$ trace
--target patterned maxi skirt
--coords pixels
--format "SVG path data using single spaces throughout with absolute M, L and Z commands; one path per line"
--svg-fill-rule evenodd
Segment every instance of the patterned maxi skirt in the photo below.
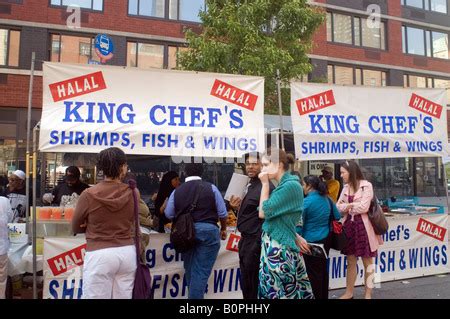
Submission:
M 273 240 L 263 231 L 262 238 L 262 245 L 260 262 L 258 298 L 263 299 L 314 299 L 310 282 L 305 267 L 303 258 L 300 253 L 292 250 L 288 247 Z

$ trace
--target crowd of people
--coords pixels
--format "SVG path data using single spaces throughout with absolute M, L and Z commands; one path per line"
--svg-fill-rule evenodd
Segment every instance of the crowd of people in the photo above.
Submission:
M 65 196 L 75 193 L 79 195 L 72 221 L 73 233 L 85 233 L 87 243 L 83 271 L 83 297 L 87 299 L 102 298 L 131 298 L 138 258 L 136 254 L 141 254 L 140 259 L 144 261 L 143 251 L 137 252 L 134 245 L 135 231 L 141 236 L 141 248 L 147 246 L 149 229 L 165 233 L 165 226 L 188 211 L 191 215 L 195 231 L 195 244 L 182 253 L 189 299 L 202 299 L 222 242 L 227 238 L 227 207 L 232 209 L 237 217 L 237 227 L 241 236 L 238 247 L 240 271 L 240 283 L 244 299 L 327 299 L 329 282 L 326 258 L 311 253 L 313 245 L 322 245 L 328 255 L 330 248 L 329 239 L 331 220 L 342 220 L 348 243 L 341 253 L 347 256 L 347 288 L 341 299 L 352 299 L 356 276 L 356 266 L 358 258 L 362 258 L 365 274 L 365 298 L 371 298 L 372 288 L 373 259 L 382 240 L 375 234 L 367 214 L 373 195 L 372 185 L 365 179 L 356 161 L 346 161 L 340 165 L 340 175 L 344 184 L 340 193 L 340 183 L 334 178 L 333 169 L 327 166 L 323 168 L 321 176 L 308 175 L 302 178 L 291 169 L 295 157 L 279 149 L 268 149 L 264 154 L 252 153 L 245 155 L 245 173 L 250 178 L 242 199 L 233 195 L 227 203 L 215 185 L 202 180 L 203 164 L 194 162 L 185 164 L 186 181 L 182 184 L 177 173 L 172 171 L 163 175 L 158 192 L 154 197 L 155 208 L 152 214 L 138 191 L 140 229 L 134 228 L 135 210 L 132 192 L 126 181 L 137 178 L 128 172 L 127 159 L 123 151 L 113 147 L 99 153 L 97 168 L 103 171 L 104 179 L 92 188 L 80 181 L 80 170 L 76 167 L 67 167 L 65 182 L 43 197 L 47 203 L 59 203 Z M 18 208 L 16 196 L 0 197 L 0 299 L 4 294 L 7 269 L 7 223 L 24 214 Z M 25 174 L 20 170 L 10 175 L 8 194 L 21 194 Z

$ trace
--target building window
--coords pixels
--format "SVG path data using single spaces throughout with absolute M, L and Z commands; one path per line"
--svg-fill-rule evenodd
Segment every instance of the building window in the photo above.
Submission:
M 348 16 L 340 14 L 333 14 L 333 21 L 332 25 L 333 31 L 333 37 L 332 41 L 335 42 L 348 44 L 352 44 L 353 43 L 352 38 L 352 23 L 351 16 Z
M 434 79 L 434 88 L 446 89 L 447 97 L 447 105 L 450 105 L 450 80 L 438 79 Z
M 421 88 L 435 88 L 446 89 L 447 95 L 447 105 L 450 105 L 450 79 L 442 79 L 423 76 L 412 75 L 406 74 L 404 77 L 404 87 Z
M 164 68 L 164 45 L 134 42 L 127 42 L 127 66 L 132 67 L 137 67 L 145 69 L 152 68 L 157 68 L 161 69 Z
M 428 30 L 407 26 L 403 26 L 403 37 L 402 41 L 403 45 L 403 52 L 405 53 L 437 58 L 445 59 L 449 59 L 449 51 L 448 34 L 440 32 Z
M 385 50 L 385 24 L 382 22 L 380 23 L 378 28 L 373 27 L 369 24 L 367 19 L 363 18 L 361 24 L 362 46 L 380 49 Z
M 152 17 L 165 18 L 165 0 L 129 0 L 129 9 L 128 11 L 130 15 L 136 15 Z
M 364 71 L 363 69 L 363 83 L 361 84 L 368 86 L 386 86 L 386 73 L 381 71 L 369 70 L 365 69 Z
M 354 85 L 353 68 L 351 67 L 335 66 L 334 69 L 334 84 L 343 85 Z
M 332 65 L 328 65 L 328 81 L 330 84 L 345 85 L 354 85 L 377 86 L 386 86 L 386 72 L 377 70 L 357 68 L 357 67 Z
M 449 51 L 448 34 L 439 32 L 433 32 L 427 31 L 427 33 L 431 33 L 431 45 L 433 57 L 437 58 L 448 59 L 449 57 Z
M 51 0 L 51 5 L 58 6 L 78 6 L 81 8 L 93 10 L 98 11 L 103 11 L 103 0 Z
M 411 54 L 421 55 L 425 55 L 425 34 L 424 30 L 416 28 L 410 27 L 405 27 L 406 31 L 404 34 L 406 35 L 405 43 L 407 43 L 406 51 L 404 52 Z
M 78 63 L 83 64 L 88 64 L 90 60 L 95 61 L 100 61 L 99 57 L 95 53 L 95 49 L 94 38 L 92 37 L 73 36 L 56 34 L 51 34 L 51 55 L 50 60 L 53 62 Z
M 186 47 L 182 47 L 170 46 L 168 48 L 168 69 L 175 69 L 179 67 L 178 58 L 178 54 L 181 52 L 187 51 L 190 49 Z
M 327 12 L 327 40 L 333 42 L 373 48 L 384 50 L 386 49 L 385 30 L 385 22 L 380 22 L 379 25 L 372 25 L 367 18 Z
M 402 2 L 401 2 L 403 6 L 408 6 L 418 8 L 424 10 L 432 11 L 446 14 L 447 12 L 447 0 L 402 0 Z
M 404 87 L 424 88 L 430 87 L 428 85 L 428 83 L 427 78 L 422 76 L 404 75 Z
M 179 20 L 196 22 L 200 23 L 201 21 L 199 16 L 199 12 L 205 11 L 205 0 L 169 0 L 170 4 L 170 19 L 174 19 Z
M 20 37 L 20 31 L 5 29 L 0 29 L 0 66 L 18 67 L 19 63 Z
M 128 0 L 128 14 L 133 15 L 152 17 L 195 22 L 200 23 L 199 11 L 205 11 L 206 7 L 205 0 Z

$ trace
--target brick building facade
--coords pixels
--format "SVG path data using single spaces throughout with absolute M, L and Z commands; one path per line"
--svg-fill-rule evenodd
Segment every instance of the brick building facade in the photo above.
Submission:
M 146 67 L 171 68 L 176 66 L 175 54 L 185 43 L 183 32 L 185 28 L 202 29 L 196 12 L 204 7 L 204 0 L 0 0 L 0 176 L 13 168 L 24 168 L 26 133 L 26 108 L 28 104 L 28 90 L 32 51 L 36 52 L 36 69 L 32 104 L 33 108 L 32 126 L 39 121 L 42 104 L 42 61 L 54 61 L 78 63 L 87 63 L 91 60 L 96 60 L 92 47 L 93 38 L 101 32 L 112 36 L 115 48 L 114 58 L 106 63 L 110 65 Z M 314 49 L 309 55 L 314 68 L 308 80 L 350 85 L 445 87 L 450 88 L 450 58 L 448 38 L 450 33 L 450 0 L 317 0 L 310 3 L 327 12 L 327 21 L 317 31 L 314 37 Z M 80 28 L 70 29 L 67 23 L 73 21 L 73 12 L 67 12 L 66 3 L 77 3 L 81 5 Z M 381 12 L 380 26 L 368 28 L 371 13 L 369 7 Z M 438 179 L 439 164 L 436 159 L 435 174 Z M 426 161 L 421 164 L 425 167 L 430 164 Z M 446 112 L 450 121 L 450 112 Z

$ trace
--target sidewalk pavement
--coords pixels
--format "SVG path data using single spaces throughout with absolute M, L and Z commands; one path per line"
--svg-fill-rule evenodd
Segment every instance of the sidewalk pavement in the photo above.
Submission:
M 438 275 L 417 278 L 407 279 L 396 281 L 381 283 L 380 288 L 373 289 L 373 299 L 450 299 L 450 273 Z M 364 286 L 357 286 L 354 291 L 354 299 L 364 299 Z M 344 293 L 345 289 L 329 290 L 329 299 L 336 299 Z

